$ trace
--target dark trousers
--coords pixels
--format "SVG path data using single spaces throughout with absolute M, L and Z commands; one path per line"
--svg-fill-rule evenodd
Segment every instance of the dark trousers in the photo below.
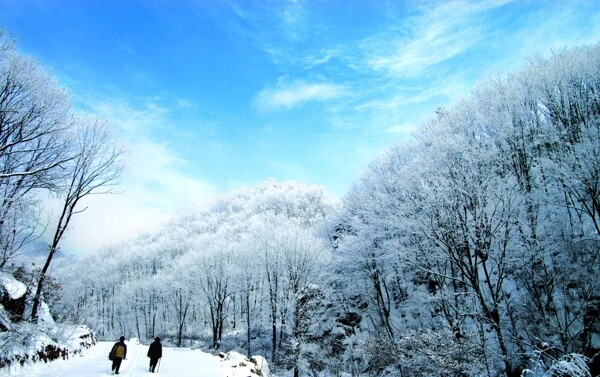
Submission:
M 121 365 L 122 359 L 121 357 L 114 357 L 114 359 L 112 365 L 112 371 L 113 371 L 118 374 L 119 373 L 119 369 Z
M 151 357 L 150 360 L 149 368 L 151 372 L 154 372 L 158 362 L 159 358 L 157 358 Z

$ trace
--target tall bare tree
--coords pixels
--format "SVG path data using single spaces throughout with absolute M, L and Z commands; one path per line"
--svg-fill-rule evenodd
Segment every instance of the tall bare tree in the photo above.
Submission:
M 95 120 L 80 120 L 81 128 L 74 136 L 74 145 L 76 156 L 72 161 L 70 168 L 70 178 L 63 192 L 63 205 L 49 249 L 48 256 L 40 274 L 36 291 L 34 298 L 31 316 L 32 320 L 37 319 L 43 284 L 46 274 L 53 257 L 58 250 L 59 244 L 71 220 L 72 216 L 85 210 L 77 208 L 81 199 L 89 195 L 107 193 L 119 180 L 122 169 L 120 158 L 122 154 L 122 149 L 112 142 L 109 132 L 105 125 Z

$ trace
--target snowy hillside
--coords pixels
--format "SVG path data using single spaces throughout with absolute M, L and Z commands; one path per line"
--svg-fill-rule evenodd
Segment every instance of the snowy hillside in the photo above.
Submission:
M 227 360 L 198 350 L 163 347 L 163 355 L 159 367 L 158 375 L 165 377 L 189 377 L 193 376 L 216 377 L 239 377 L 258 376 L 250 371 L 250 366 L 240 366 L 240 355 L 234 354 Z M 101 342 L 96 346 L 91 348 L 82 355 L 74 357 L 68 360 L 61 360 L 46 364 L 40 363 L 22 368 L 14 368 L 10 371 L 0 370 L 0 375 L 28 377 L 77 377 L 86 376 L 90 377 L 111 375 L 111 363 L 107 357 L 113 342 Z M 132 340 L 126 343 L 128 347 L 127 359 L 123 361 L 119 375 L 133 377 L 153 375 L 148 372 L 148 360 L 146 356 L 148 347 Z

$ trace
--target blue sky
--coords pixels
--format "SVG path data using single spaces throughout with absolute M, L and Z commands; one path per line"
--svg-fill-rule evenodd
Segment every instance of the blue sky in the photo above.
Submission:
M 167 219 L 204 203 L 226 191 L 274 179 L 280 181 L 291 180 L 324 186 L 333 195 L 341 198 L 368 164 L 388 147 L 404 140 L 440 106 L 450 106 L 468 93 L 476 83 L 497 72 L 516 69 L 535 54 L 548 55 L 552 50 L 597 42 L 600 37 L 600 1 L 584 0 L 405 1 L 351 0 L 292 1 L 214 0 L 191 1 L 115 0 L 0 0 L 0 26 L 14 37 L 21 52 L 34 57 L 72 92 L 75 110 L 92 113 L 107 121 L 128 150 L 122 194 L 88 199 L 88 210 L 77 217 L 64 245 L 67 249 L 82 250 L 97 248 L 159 225 Z

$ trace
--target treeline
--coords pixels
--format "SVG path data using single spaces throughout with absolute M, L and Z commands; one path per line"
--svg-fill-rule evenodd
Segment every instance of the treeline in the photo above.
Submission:
M 436 116 L 421 127 L 413 142 L 394 148 L 376 162 L 347 194 L 339 219 L 335 252 L 344 262 L 337 275 L 353 310 L 361 314 L 372 331 L 362 350 L 370 368 L 399 370 L 401 375 L 471 375 L 503 373 L 518 377 L 526 366 L 540 372 L 565 355 L 575 353 L 593 356 L 600 347 L 600 296 L 598 275 L 600 258 L 600 45 L 563 51 L 548 58 L 535 58 L 519 72 L 495 77 L 480 85 L 469 97 L 451 109 L 438 109 Z M 586 375 L 572 372 L 563 375 Z
M 112 339 L 123 334 L 147 340 L 159 335 L 166 343 L 178 346 L 193 346 L 216 350 L 236 349 L 249 355 L 261 354 L 269 357 L 269 365 L 302 368 L 309 356 L 305 347 L 310 336 L 321 336 L 326 326 L 312 332 L 311 328 L 321 326 L 326 317 L 319 317 L 318 312 L 330 309 L 324 306 L 330 289 L 323 285 L 331 258 L 325 226 L 327 216 L 335 212 L 337 205 L 320 188 L 291 182 L 283 183 L 268 182 L 262 185 L 234 192 L 216 202 L 208 209 L 182 217 L 164 226 L 160 231 L 140 236 L 126 243 L 111 247 L 83 258 L 74 268 L 68 267 L 59 273 L 65 287 L 63 297 L 53 310 L 62 320 L 89 324 L 102 339 Z M 315 354 L 313 360 L 319 360 L 321 355 Z

